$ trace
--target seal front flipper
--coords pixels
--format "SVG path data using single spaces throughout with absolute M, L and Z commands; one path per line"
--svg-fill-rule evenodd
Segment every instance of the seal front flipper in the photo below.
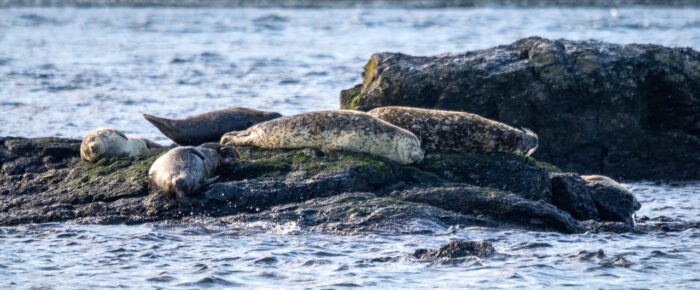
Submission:
M 143 114 L 144 118 L 152 124 L 161 132 L 166 136 L 171 139 L 177 142 L 175 137 L 172 133 L 175 126 L 176 120 L 169 119 L 147 114 Z

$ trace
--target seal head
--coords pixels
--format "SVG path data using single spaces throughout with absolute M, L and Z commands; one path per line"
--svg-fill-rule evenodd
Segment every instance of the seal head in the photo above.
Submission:
M 115 129 L 103 128 L 89 132 L 82 141 L 80 149 L 81 159 L 93 162 L 106 157 L 131 157 L 141 155 L 147 155 L 157 150 L 164 148 L 164 146 L 149 140 L 142 138 L 127 136 Z
M 225 109 L 214 111 L 186 118 L 181 120 L 169 119 L 146 114 L 142 115 L 146 119 L 165 135 L 179 145 L 190 145 L 194 146 L 209 142 L 218 142 L 221 136 L 227 132 L 237 130 L 243 130 L 255 124 L 269 120 L 281 117 L 281 114 L 274 112 L 269 112 L 246 108 L 238 107 L 233 107 Z
M 378 119 L 366 113 L 346 110 L 326 110 L 299 114 L 280 118 L 254 125 L 246 130 L 229 132 L 223 135 L 220 143 L 238 146 L 254 146 L 264 148 L 315 148 L 325 152 L 334 151 L 345 151 L 366 153 L 384 157 L 402 164 L 408 164 L 421 161 L 424 155 L 417 137 L 408 131 Z
M 177 147 L 169 151 L 160 157 L 154 162 L 149 170 L 149 191 L 161 193 L 175 198 L 182 203 L 186 203 L 189 199 L 188 197 L 197 192 L 205 185 L 214 182 L 218 177 L 212 177 L 219 166 L 223 164 L 228 164 L 239 157 L 237 150 L 232 146 L 228 146 L 215 143 L 206 143 L 196 147 L 187 146 L 183 147 Z

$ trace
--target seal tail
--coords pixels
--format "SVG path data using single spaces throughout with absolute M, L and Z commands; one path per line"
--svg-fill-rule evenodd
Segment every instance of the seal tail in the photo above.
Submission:
M 175 126 L 175 120 L 159 117 L 152 115 L 147 114 L 143 114 L 143 117 L 161 131 L 163 134 L 172 139 L 171 134 L 172 130 Z

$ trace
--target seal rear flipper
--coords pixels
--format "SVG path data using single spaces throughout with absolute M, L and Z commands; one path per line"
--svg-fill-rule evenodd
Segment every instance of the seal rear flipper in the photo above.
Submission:
M 177 140 L 173 139 L 172 135 L 172 131 L 175 126 L 175 120 L 159 117 L 147 114 L 143 114 L 144 118 L 156 127 L 161 132 L 169 138 L 176 142 L 178 142 Z
M 166 146 L 162 145 L 150 140 L 143 138 L 142 140 L 145 142 L 147 147 L 152 150 L 155 149 L 159 149 L 166 148 Z

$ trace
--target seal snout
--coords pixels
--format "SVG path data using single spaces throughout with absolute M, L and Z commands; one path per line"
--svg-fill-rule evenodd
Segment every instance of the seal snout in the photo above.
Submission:
M 220 141 L 220 144 L 225 144 L 223 145 L 230 144 L 232 141 L 232 136 L 229 136 L 228 132 L 227 134 L 223 135 Z
M 181 200 L 186 199 L 188 194 L 190 194 L 193 190 L 193 186 L 190 182 L 186 176 L 175 176 L 172 181 L 176 198 Z
M 101 142 L 97 142 L 93 141 L 88 144 L 89 152 L 93 155 L 99 155 L 103 153 L 104 153 L 105 150 L 104 149 Z
M 220 144 L 225 145 L 239 145 L 235 142 L 242 137 L 249 135 L 243 132 L 246 132 L 244 131 L 233 131 L 231 132 L 226 133 L 221 137 L 220 142 Z

